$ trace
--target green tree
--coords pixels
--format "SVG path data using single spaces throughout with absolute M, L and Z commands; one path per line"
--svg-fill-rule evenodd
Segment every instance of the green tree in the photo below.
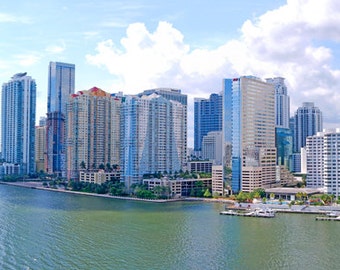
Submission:
M 152 191 L 143 189 L 139 189 L 136 193 L 136 195 L 138 198 L 149 199 L 154 199 L 155 197 L 155 196 Z
M 110 194 L 116 196 L 122 196 L 126 195 L 125 191 L 125 187 L 124 183 L 115 183 L 111 185 L 110 190 Z
M 262 198 L 266 197 L 266 193 L 264 189 L 262 188 L 256 188 L 258 189 L 254 189 L 254 192 L 253 190 L 254 196 L 252 197 L 257 198 Z
M 242 191 L 236 196 L 236 200 L 239 202 L 247 202 L 250 198 L 250 194 Z
M 212 196 L 211 191 L 210 193 L 209 189 L 206 189 L 206 190 L 203 195 L 205 198 L 211 198 Z

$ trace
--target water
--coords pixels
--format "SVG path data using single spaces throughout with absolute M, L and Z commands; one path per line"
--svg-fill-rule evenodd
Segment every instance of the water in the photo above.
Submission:
M 217 269 L 339 269 L 340 261 L 338 254 L 340 239 L 340 222 L 315 221 L 315 215 L 278 214 L 275 219 L 246 218 L 218 215 L 224 205 L 216 203 L 182 202 L 163 204 L 117 200 L 45 191 L 0 185 L 0 269 Z

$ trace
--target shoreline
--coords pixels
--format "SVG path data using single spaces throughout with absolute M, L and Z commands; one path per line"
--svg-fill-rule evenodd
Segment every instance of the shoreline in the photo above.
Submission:
M 88 193 L 84 192 L 78 191 L 67 190 L 59 188 L 51 188 L 43 187 L 41 182 L 36 181 L 18 182 L 6 182 L 0 181 L 0 184 L 4 185 L 48 191 L 66 193 L 70 194 L 88 196 L 122 200 L 138 201 L 156 203 L 167 203 L 183 201 L 199 202 L 220 203 L 225 204 L 224 209 L 227 210 L 231 209 L 234 210 L 243 210 L 259 208 L 269 208 L 274 210 L 279 213 L 300 214 L 323 214 L 328 212 L 335 211 L 340 212 L 340 205 L 326 206 L 297 205 L 293 205 L 289 207 L 287 204 L 277 205 L 279 204 L 261 203 L 239 203 L 235 201 L 225 198 L 205 198 L 189 197 L 185 197 L 174 199 L 145 199 L 133 197 L 125 196 L 115 196 L 107 194 Z
M 177 199 L 145 199 L 133 197 L 125 196 L 115 196 L 107 194 L 89 193 L 85 192 L 68 190 L 57 188 L 51 188 L 43 187 L 41 182 L 30 181 L 28 182 L 6 182 L 0 181 L 0 184 L 3 185 L 14 186 L 24 188 L 34 189 L 48 191 L 65 193 L 88 196 L 105 198 L 114 199 L 126 200 L 141 201 L 150 202 L 161 203 L 179 201 L 184 201 L 184 199 L 183 198 Z
M 82 195 L 89 196 L 106 198 L 113 199 L 140 201 L 158 203 L 163 203 L 183 201 L 211 202 L 212 203 L 235 203 L 231 200 L 226 198 L 216 198 L 218 199 L 210 198 L 186 197 L 179 198 L 175 199 L 145 199 L 133 197 L 125 196 L 115 196 L 107 194 L 89 193 L 78 191 L 67 190 L 58 188 L 47 188 L 42 186 L 42 182 L 37 181 L 15 182 L 8 182 L 0 181 L 0 184 L 25 188 L 35 189 L 56 192 L 60 192 L 78 195 Z

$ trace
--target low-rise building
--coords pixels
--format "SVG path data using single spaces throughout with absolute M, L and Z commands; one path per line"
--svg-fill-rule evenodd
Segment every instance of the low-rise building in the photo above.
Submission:
M 1 172 L 2 176 L 7 175 L 20 175 L 21 171 L 21 168 L 19 164 L 15 163 L 6 163 L 6 162 L 2 164 L 2 168 Z
M 196 189 L 201 188 L 205 189 L 207 188 L 211 188 L 212 184 L 212 179 L 210 178 L 194 179 L 173 179 L 163 178 L 161 179 L 153 178 L 151 179 L 143 179 L 143 184 L 145 184 L 149 190 L 153 190 L 154 187 L 159 186 L 165 186 L 170 188 L 170 191 L 171 197 L 181 197 L 190 196 L 191 192 Z M 202 186 L 200 187 L 196 186 L 198 181 L 202 182 Z
M 212 167 L 212 193 L 213 195 L 218 194 L 216 195 L 223 196 L 224 194 L 224 183 L 223 170 L 223 166 L 217 166 L 217 165 Z
M 100 184 L 102 184 L 108 181 L 119 181 L 120 175 L 121 174 L 117 171 L 110 172 L 106 172 L 103 170 L 99 170 L 97 171 L 80 171 L 79 177 L 79 181 L 82 182 Z
M 197 173 L 203 172 L 206 173 L 211 173 L 212 171 L 213 162 L 212 161 L 204 160 L 200 160 L 196 161 L 197 160 L 193 161 L 189 161 L 188 164 L 188 171 L 192 173 L 194 172 Z

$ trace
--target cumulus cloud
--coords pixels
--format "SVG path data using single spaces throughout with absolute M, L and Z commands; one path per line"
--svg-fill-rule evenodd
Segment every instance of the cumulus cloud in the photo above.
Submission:
M 291 107 L 294 111 L 305 101 L 313 101 L 324 113 L 325 122 L 334 123 L 339 122 L 340 110 L 339 102 L 340 76 L 340 70 L 332 65 L 333 55 L 332 44 L 338 45 L 340 38 L 340 1 L 332 0 L 288 0 L 286 4 L 277 9 L 270 11 L 252 20 L 245 21 L 240 31 L 240 38 L 229 41 L 213 49 L 199 49 L 191 49 L 189 44 L 186 44 L 183 34 L 168 22 L 159 22 L 157 29 L 152 34 L 142 22 L 129 25 L 126 32 L 126 36 L 121 39 L 120 44 L 115 44 L 111 39 L 98 43 L 95 54 L 86 56 L 89 63 L 106 68 L 110 73 L 120 80 L 119 89 L 123 89 L 125 93 L 136 93 L 144 89 L 156 87 L 173 87 L 182 89 L 183 93 L 188 94 L 190 102 L 194 97 L 207 96 L 213 92 L 218 92 L 222 90 L 222 79 L 245 75 L 253 75 L 263 78 L 276 76 L 285 77 L 292 103 Z

